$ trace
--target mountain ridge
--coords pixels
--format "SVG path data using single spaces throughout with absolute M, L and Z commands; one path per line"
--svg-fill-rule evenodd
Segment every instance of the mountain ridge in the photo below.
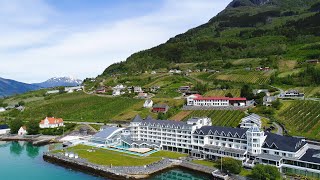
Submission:
M 34 83 L 33 85 L 39 86 L 43 88 L 50 88 L 62 86 L 76 86 L 81 85 L 82 81 L 83 80 L 73 78 L 71 77 L 54 77 L 40 83 Z
M 25 83 L 9 79 L 5 79 L 0 77 L 0 98 L 3 97 L 11 96 L 17 94 L 25 93 L 26 92 L 40 89 L 40 87 L 35 85 Z
M 107 75 L 115 73 L 133 73 L 138 71 L 143 72 L 149 70 L 154 70 L 164 68 L 168 69 L 174 67 L 178 63 L 188 63 L 192 62 L 201 63 L 208 62 L 213 63 L 217 60 L 221 60 L 249 58 L 267 58 L 270 56 L 280 56 L 284 58 L 294 58 L 298 60 L 315 59 L 320 58 L 320 51 L 308 52 L 302 50 L 302 47 L 307 44 L 318 43 L 320 40 L 319 36 L 320 24 L 317 20 L 320 16 L 318 11 L 314 12 L 309 9 L 314 5 L 320 1 L 318 0 L 234 0 L 220 13 L 204 24 L 189 30 L 170 39 L 166 42 L 155 47 L 135 53 L 133 54 L 124 61 L 113 64 L 106 68 L 102 75 Z M 296 48 L 297 45 L 301 46 L 301 49 Z M 300 40 L 304 38 L 304 43 Z

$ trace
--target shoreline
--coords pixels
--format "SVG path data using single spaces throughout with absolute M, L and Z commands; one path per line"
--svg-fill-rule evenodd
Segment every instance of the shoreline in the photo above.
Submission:
M 37 146 L 41 146 L 50 144 L 54 143 L 58 143 L 59 142 L 55 139 L 59 137 L 57 136 L 49 136 L 41 135 L 38 135 L 34 136 L 27 137 L 23 136 L 0 136 L 0 141 L 4 141 L 8 142 L 15 141 L 23 141 L 32 143 L 32 145 Z
M 149 166 L 139 167 L 124 167 L 120 166 L 116 167 L 111 167 L 94 164 L 89 162 L 83 161 L 77 159 L 73 159 L 63 156 L 52 154 L 48 152 L 43 154 L 44 161 L 64 167 L 69 168 L 83 172 L 89 174 L 102 177 L 108 178 L 112 180 L 121 180 L 125 179 L 134 180 L 145 180 L 150 177 L 175 168 L 187 169 L 195 172 L 210 175 L 214 169 L 204 166 L 192 163 L 179 160 L 174 160 L 164 159 L 160 161 L 155 163 L 156 164 L 162 161 L 168 163 L 161 167 L 151 170 L 150 170 Z M 118 169 L 127 169 L 125 168 L 132 169 L 138 169 L 133 173 L 126 173 Z

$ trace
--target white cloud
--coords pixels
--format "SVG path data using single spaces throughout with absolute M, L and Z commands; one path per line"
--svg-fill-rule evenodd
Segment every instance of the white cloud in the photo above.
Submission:
M 99 75 L 106 67 L 115 62 L 124 60 L 130 55 L 135 52 L 152 47 L 164 42 L 174 35 L 181 33 L 191 28 L 204 23 L 223 9 L 230 2 L 225 0 L 216 1 L 208 0 L 165 0 L 157 10 L 142 16 L 129 18 L 111 22 L 105 22 L 93 25 L 89 27 L 80 27 L 75 31 L 75 27 L 71 27 L 62 21 L 58 24 L 54 24 L 50 25 L 50 19 L 54 16 L 62 17 L 65 15 L 55 11 L 42 1 L 34 0 L 34 6 L 31 5 L 19 15 L 16 15 L 14 22 L 24 22 L 23 26 L 18 28 L 10 22 L 4 20 L 5 24 L 10 24 L 6 30 L 1 32 L 0 39 L 6 39 L 0 43 L 0 57 L 1 61 L 0 72 L 0 76 L 28 82 L 36 82 L 48 79 L 53 76 L 66 76 L 70 75 L 82 78 Z M 10 14 L 21 8 L 19 3 L 13 3 L 12 7 L 8 5 L 11 8 L 0 8 L 0 15 Z M 29 17 L 27 12 L 34 11 L 33 6 L 42 9 L 36 13 L 32 13 Z

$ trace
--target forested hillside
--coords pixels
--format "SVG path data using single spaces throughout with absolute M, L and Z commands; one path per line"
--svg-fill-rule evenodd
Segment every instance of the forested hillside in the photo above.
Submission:
M 172 38 L 165 43 L 153 48 L 133 54 L 124 62 L 114 64 L 107 68 L 103 75 L 106 75 L 117 72 L 143 72 L 146 70 L 154 70 L 162 68 L 170 68 L 175 67 L 175 63 L 206 63 L 207 68 L 218 66 L 232 59 L 253 58 L 267 58 L 271 56 L 276 56 L 282 59 L 295 60 L 301 62 L 310 59 L 315 59 L 320 58 L 320 0 L 234 0 L 227 8 L 205 24 L 190 30 L 185 33 Z

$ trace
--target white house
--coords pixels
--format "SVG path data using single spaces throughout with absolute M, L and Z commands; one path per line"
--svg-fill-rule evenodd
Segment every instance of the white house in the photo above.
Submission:
M 23 136 L 27 134 L 28 133 L 27 130 L 26 126 L 22 126 L 22 128 L 21 126 L 18 132 L 18 134 L 19 136 Z
M 139 86 L 135 86 L 134 89 L 134 93 L 139 93 L 143 92 L 142 88 Z
M 156 74 L 156 71 L 151 71 L 152 76 L 153 75 Z
M 0 113 L 3 112 L 7 111 L 6 110 L 5 108 L 1 107 L 0 108 Z
M 187 106 L 200 106 L 219 107 L 238 106 L 246 106 L 247 102 L 247 99 L 245 98 L 238 98 L 220 97 L 202 97 L 202 96 L 198 94 L 194 94 L 187 97 Z
M 39 122 L 39 127 L 42 128 L 55 128 L 59 127 L 64 126 L 64 123 L 62 118 L 47 117 L 43 120 L 41 120 L 40 124 Z
M 255 125 L 260 128 L 261 128 L 262 124 L 261 121 L 261 117 L 259 115 L 252 113 L 254 114 L 251 114 L 248 116 L 241 119 L 240 128 L 244 128 L 244 129 L 253 127 Z
M 151 99 L 147 99 L 144 104 L 143 107 L 146 108 L 152 108 L 153 106 L 153 101 Z
M 272 102 L 274 102 L 278 99 L 277 98 L 276 96 L 264 96 L 263 99 L 263 105 L 268 106 L 272 106 Z
M 112 93 L 112 96 L 120 96 L 121 94 L 121 90 L 119 89 L 114 89 Z
M 4 135 L 10 133 L 10 129 L 8 125 L 0 125 L 0 135 Z
M 285 92 L 280 94 L 279 97 L 279 98 L 286 99 L 286 98 L 289 99 L 303 99 L 304 97 L 304 93 L 300 93 L 299 91 L 295 90 L 289 90 Z

